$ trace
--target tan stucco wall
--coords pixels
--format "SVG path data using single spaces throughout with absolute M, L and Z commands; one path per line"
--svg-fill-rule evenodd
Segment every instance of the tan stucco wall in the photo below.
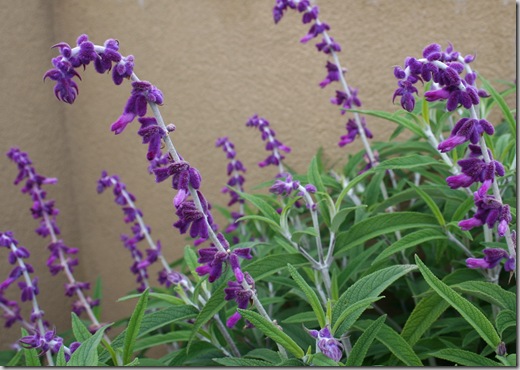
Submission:
M 116 299 L 135 287 L 134 280 L 128 269 L 131 261 L 118 236 L 129 231 L 110 193 L 96 195 L 96 182 L 103 169 L 120 175 L 135 195 L 155 238 L 161 240 L 168 260 L 177 257 L 186 243 L 170 225 L 176 220 L 171 202 L 173 193 L 166 183 L 157 185 L 146 171 L 145 148 L 135 133 L 138 126 L 135 122 L 121 135 L 115 136 L 109 131 L 110 124 L 120 115 L 130 90 L 128 82 L 117 88 L 108 76 L 100 76 L 90 67 L 82 75 L 79 99 L 71 106 L 59 102 L 53 97 L 51 81 L 42 84 L 42 77 L 55 53 L 49 46 L 61 41 L 74 44 L 78 35 L 86 32 L 95 43 L 102 44 L 106 38 L 118 38 L 123 55 L 132 54 L 137 58 L 135 71 L 140 78 L 153 82 L 164 92 L 165 102 L 162 112 L 166 120 L 177 125 L 174 141 L 180 153 L 202 173 L 204 194 L 213 204 L 226 204 L 227 197 L 219 193 L 226 180 L 224 154 L 213 146 L 217 137 L 227 135 L 235 142 L 238 155 L 248 169 L 246 189 L 272 177 L 276 169 L 259 169 L 255 164 L 266 156 L 257 131 L 244 127 L 248 117 L 257 113 L 269 119 L 280 140 L 294 149 L 286 163 L 301 171 L 321 145 L 330 161 L 340 160 L 361 147 L 357 144 L 341 149 L 336 144 L 347 120 L 328 101 L 334 94 L 334 84 L 323 90 L 317 85 L 325 76 L 325 55 L 316 52 L 313 42 L 303 46 L 298 40 L 308 31 L 295 12 L 291 12 L 275 27 L 271 14 L 273 0 L 152 0 L 25 0 L 0 0 L 1 56 L 0 60 L 2 123 L 0 151 L 3 155 L 13 144 L 29 152 L 40 173 L 59 178 L 59 184 L 48 187 L 49 197 L 56 200 L 61 213 L 58 220 L 65 243 L 80 248 L 80 265 L 76 271 L 79 280 L 94 281 L 100 275 L 104 282 L 103 320 L 112 321 L 129 312 L 134 302 L 116 303 Z M 359 93 L 365 108 L 398 110 L 390 101 L 396 84 L 391 68 L 409 55 L 419 56 L 425 45 L 436 41 L 445 47 L 450 40 L 463 54 L 476 53 L 475 69 L 489 79 L 514 80 L 516 71 L 516 9 L 514 0 L 447 0 L 423 1 L 397 0 L 325 0 L 320 3 L 320 18 L 331 25 L 331 34 L 344 49 L 340 56 L 348 70 L 347 80 Z M 16 174 L 15 166 L 0 156 L 0 231 L 12 230 L 21 243 L 32 251 L 31 261 L 40 277 L 40 301 L 48 319 L 60 332 L 70 326 L 69 301 L 63 295 L 64 276 L 51 277 L 45 265 L 47 242 L 34 234 L 36 223 L 29 214 L 30 200 L 11 184 Z M 376 140 L 385 140 L 395 127 L 388 122 L 368 119 Z M 0 344 L 3 349 L 18 337 L 19 328 L 0 331 Z M 8 273 L 6 250 L 0 252 L 0 279 Z

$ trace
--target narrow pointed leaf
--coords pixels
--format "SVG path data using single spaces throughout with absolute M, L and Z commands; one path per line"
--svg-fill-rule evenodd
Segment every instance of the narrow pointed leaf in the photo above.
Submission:
M 499 334 L 502 335 L 503 331 L 509 327 L 516 327 L 517 323 L 516 319 L 516 315 L 513 311 L 509 310 L 503 310 L 498 313 L 498 314 L 495 321 L 496 321 L 496 327 Z
M 474 306 L 474 305 L 436 277 L 424 264 L 416 254 L 415 259 L 421 273 L 430 287 L 435 291 L 463 316 L 464 319 L 478 332 L 481 337 L 491 348 L 496 349 L 500 342 L 500 338 L 490 321 L 485 317 L 483 313 Z
M 139 332 L 141 323 L 143 319 L 144 315 L 148 302 L 149 289 L 146 289 L 142 294 L 132 314 L 126 330 L 123 347 L 123 365 L 129 364 L 131 360 L 136 339 Z
M 388 258 L 392 255 L 423 243 L 434 240 L 443 240 L 447 239 L 446 235 L 437 229 L 429 228 L 412 232 L 404 236 L 388 247 L 383 250 L 375 259 L 372 264 L 373 265 L 384 259 Z
M 340 315 L 335 322 L 333 327 L 331 331 L 333 335 L 346 318 L 355 312 L 361 309 L 365 310 L 373 303 L 379 300 L 384 298 L 384 296 L 380 296 L 376 297 L 370 297 L 362 299 L 350 305 L 342 311 Z
M 71 312 L 72 322 L 72 328 L 74 336 L 78 342 L 83 342 L 93 336 L 85 325 L 74 312 Z
M 343 311 L 347 309 L 349 305 L 351 305 L 365 298 L 373 298 L 378 296 L 389 286 L 398 279 L 417 268 L 415 265 L 397 265 L 381 269 L 365 276 L 352 285 L 340 296 L 333 309 L 332 318 L 332 323 L 333 327 Z M 361 307 L 346 319 L 337 329 L 336 335 L 342 335 L 357 319 L 361 315 L 365 308 Z
M 432 212 L 440 226 L 445 226 L 446 222 L 442 213 L 435 201 L 423 190 L 422 190 L 420 186 L 415 186 L 414 184 L 410 183 L 409 184 L 425 202 Z
M 308 303 L 310 304 L 314 312 L 321 328 L 326 326 L 325 318 L 325 314 L 318 297 L 314 290 L 309 286 L 305 280 L 292 265 L 288 264 L 287 266 L 290 273 L 293 278 L 298 285 L 302 290 L 307 298 Z
M 516 121 L 510 109 L 504 99 L 489 82 L 489 81 L 484 78 L 480 75 L 478 77 L 482 82 L 486 91 L 489 92 L 492 97 L 497 104 L 500 108 L 507 122 L 513 137 L 516 137 Z
M 272 220 L 277 224 L 281 223 L 280 222 L 280 216 L 272 206 L 260 197 L 256 195 L 249 194 L 238 191 L 236 192 L 243 198 L 254 205 L 255 207 L 259 209 L 262 214 L 266 217 Z
M 516 294 L 515 294 L 504 289 L 498 285 L 489 282 L 479 281 L 465 281 L 451 287 L 455 290 L 469 295 L 474 296 L 505 309 L 508 309 L 512 311 L 516 311 L 517 304 L 516 301 Z
M 293 354 L 296 358 L 302 358 L 305 354 L 303 350 L 298 346 L 294 340 L 268 320 L 259 314 L 255 312 L 247 310 L 239 309 L 238 310 L 243 317 L 248 320 L 259 330 L 267 336 Z
M 426 134 L 423 132 L 422 128 L 418 126 L 415 122 L 395 113 L 389 113 L 385 111 L 371 110 L 358 110 L 352 109 L 347 111 L 355 112 L 366 115 L 370 115 L 376 117 L 388 120 L 408 129 L 420 137 L 426 138 Z
M 409 344 L 393 329 L 384 323 L 376 336 L 376 339 L 387 347 L 392 353 L 395 356 L 407 366 L 423 366 L 422 362 Z M 354 327 L 355 327 L 363 331 L 371 324 L 369 320 L 357 321 Z
M 382 327 L 386 319 L 386 315 L 383 315 L 373 322 L 363 333 L 358 339 L 352 349 L 348 358 L 346 362 L 346 366 L 355 367 L 361 366 L 370 346 L 375 338 Z
M 68 361 L 67 366 L 71 366 L 75 367 L 80 366 L 84 367 L 91 366 L 98 366 L 99 360 L 98 351 L 98 347 L 103 337 L 105 331 L 109 325 L 107 325 L 97 330 L 97 332 L 90 338 L 81 344 L 71 356 L 70 360 Z
M 430 354 L 431 356 L 439 358 L 453 362 L 458 365 L 474 367 L 489 367 L 502 366 L 500 363 L 487 358 L 475 353 L 464 350 L 452 348 L 448 348 L 437 351 Z

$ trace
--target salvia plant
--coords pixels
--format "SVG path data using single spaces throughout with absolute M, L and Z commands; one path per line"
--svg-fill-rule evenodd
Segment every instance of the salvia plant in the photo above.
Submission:
M 362 91 L 348 85 L 341 46 L 330 34 L 332 28 L 319 17 L 319 7 L 306 0 L 276 0 L 272 13 L 276 24 L 289 12 L 299 13 L 308 30 L 299 42 L 313 43 L 325 62 L 324 79 L 316 85 L 335 88 L 330 101 L 343 119 L 347 133 L 339 136 L 340 148 L 360 139 L 363 149 L 347 157 L 343 166 L 329 166 L 319 150 L 303 174 L 291 170 L 290 149 L 275 132 L 277 123 L 252 112 L 243 123 L 261 134 L 257 145 L 264 145 L 268 156 L 258 159 L 258 167 L 276 166 L 276 176 L 267 176 L 254 192 L 245 192 L 246 169 L 241 160 L 246 154 L 233 144 L 233 132 L 215 139 L 215 150 L 229 179 L 221 190 L 230 196 L 227 205 L 213 205 L 202 192 L 203 174 L 177 151 L 175 125 L 165 123 L 159 108 L 165 102 L 160 88 L 136 75 L 137 57 L 122 54 L 115 38 L 98 45 L 82 34 L 74 46 L 61 42 L 53 46 L 58 53 L 43 79 L 54 81 L 54 93 L 61 102 L 72 104 L 77 100 L 80 75 L 91 63 L 99 74 L 110 74 L 114 84 L 130 90 L 128 100 L 110 130 L 118 135 L 135 127 L 149 164 L 141 173 L 152 181 L 171 183 L 172 227 L 188 239 L 182 258 L 169 262 L 162 253 L 164 243 L 153 238 L 137 199 L 130 191 L 132 181 L 104 171 L 92 183 L 99 193 L 111 192 L 128 228 L 120 241 L 132 257 L 131 273 L 135 275 L 136 289 L 120 300 L 136 300 L 134 312 L 114 324 L 102 321 L 99 293 L 90 294 L 91 283 L 78 281 L 74 274 L 80 252 L 60 238 L 55 202 L 47 197 L 57 179 L 40 175 L 27 153 L 14 146 L 6 155 L 20 171 L 14 182 L 33 202 L 30 212 L 49 250 L 48 271 L 35 271 L 30 262 L 30 250 L 36 246 L 22 246 L 7 224 L 0 232 L 0 248 L 12 270 L 0 285 L 0 308 L 6 329 L 21 330 L 20 340 L 1 355 L 7 366 L 397 366 L 516 366 L 516 112 L 505 102 L 517 90 L 513 81 L 498 89 L 472 68 L 476 56 L 462 54 L 454 46 L 432 43 L 394 68 L 396 110 L 392 112 L 362 109 Z M 38 281 L 62 274 L 66 276 L 65 294 L 71 297 L 72 333 L 47 321 L 38 300 Z M 371 117 L 383 118 L 397 128 L 387 141 L 376 141 L 369 127 Z M 229 222 L 223 229 L 215 224 L 213 212 L 220 211 Z M 22 316 L 22 304 L 32 308 L 29 317 Z M 159 272 L 155 277 L 148 270 L 155 264 Z M 118 335 L 106 330 L 119 325 Z M 19 300 L 9 298 L 18 288 Z

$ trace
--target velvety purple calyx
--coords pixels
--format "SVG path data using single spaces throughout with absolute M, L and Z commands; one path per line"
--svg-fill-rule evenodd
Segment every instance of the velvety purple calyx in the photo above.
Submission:
M 242 282 L 244 275 L 240 267 L 239 258 L 246 259 L 251 259 L 252 257 L 249 248 L 237 248 L 233 250 L 230 250 L 227 241 L 220 243 L 225 246 L 226 250 L 221 250 L 213 245 L 207 248 L 203 248 L 199 249 L 199 257 L 198 262 L 202 264 L 202 266 L 197 267 L 196 271 L 200 276 L 209 275 L 208 280 L 209 282 L 213 282 L 221 276 L 225 266 L 230 265 L 238 282 Z M 219 240 L 223 239 L 223 235 L 219 233 L 218 236 Z
M 341 343 L 336 339 L 332 335 L 327 325 L 323 329 L 319 330 L 306 330 L 312 337 L 316 339 L 316 343 L 319 350 L 326 356 L 339 363 L 343 355 L 343 347 Z
M 141 125 L 141 127 L 138 131 L 137 134 L 143 138 L 142 143 L 145 144 L 149 144 L 147 155 L 147 159 L 150 160 L 159 156 L 161 156 L 161 145 L 162 139 L 166 136 L 166 132 L 160 127 L 154 117 L 143 117 L 138 119 L 138 121 Z
M 172 225 L 177 228 L 178 228 L 180 233 L 183 234 L 190 230 L 189 235 L 193 238 L 200 237 L 206 239 L 209 237 L 208 228 L 205 217 L 205 214 L 198 209 L 194 202 L 190 200 L 186 200 L 177 207 L 176 214 L 180 219 Z
M 254 115 L 246 122 L 246 127 L 254 127 L 258 128 L 261 133 L 263 141 L 266 141 L 266 150 L 273 152 L 265 160 L 258 163 L 259 167 L 263 168 L 269 165 L 274 165 L 278 166 L 285 157 L 281 153 L 280 151 L 283 151 L 287 153 L 291 152 L 291 148 L 283 144 L 275 138 L 275 133 L 270 126 L 270 123 L 264 118 Z
M 483 182 L 487 180 L 495 181 L 495 176 L 504 176 L 505 170 L 502 164 L 496 160 L 492 160 L 488 163 L 482 159 L 473 157 L 460 160 L 457 162 L 461 169 L 462 174 L 453 176 L 449 176 L 446 180 L 451 189 L 456 189 L 462 187 L 468 187 L 477 182 Z
M 132 92 L 124 108 L 123 113 L 111 126 L 111 130 L 116 134 L 123 132 L 127 125 L 133 121 L 136 116 L 143 117 L 147 111 L 147 104 L 152 103 L 162 105 L 163 101 L 163 97 L 162 92 L 149 82 L 145 81 L 134 81 L 132 84 Z
M 320 82 L 319 86 L 323 88 L 329 84 L 335 81 L 339 81 L 340 79 L 340 73 L 341 73 L 337 65 L 328 61 L 327 62 L 326 67 L 327 71 L 327 75 L 324 80 Z
M 508 259 L 509 257 L 508 253 L 504 250 L 499 248 L 487 248 L 483 250 L 484 258 L 470 258 L 466 259 L 466 264 L 468 268 L 477 269 L 475 268 L 490 269 L 496 267 L 502 259 Z
M 244 279 L 247 284 L 248 288 L 244 288 L 243 284 L 233 281 L 228 281 L 228 287 L 224 289 L 225 295 L 225 300 L 235 300 L 239 309 L 246 309 L 251 302 L 254 293 L 254 289 L 255 283 L 251 276 L 246 272 L 244 275 Z M 234 327 L 241 317 L 240 312 L 236 312 L 231 316 L 230 316 L 225 325 L 230 328 Z
M 336 91 L 336 97 L 330 99 L 331 103 L 343 107 L 341 114 L 345 114 L 347 109 L 352 109 L 353 106 L 361 107 L 361 102 L 357 96 L 358 89 L 349 88 L 349 94 L 342 91 Z
M 394 102 L 397 96 L 402 96 L 400 101 L 402 108 L 409 112 L 412 112 L 415 106 L 415 99 L 413 95 L 414 93 L 418 93 L 418 91 L 413 84 L 413 83 L 408 80 L 402 80 L 398 82 L 398 89 L 395 90 L 393 97 L 392 102 Z
M 352 143 L 359 134 L 359 129 L 357 124 L 353 119 L 349 119 L 346 125 L 347 135 L 341 135 L 339 143 L 338 141 L 338 146 L 342 147 L 348 144 Z M 361 117 L 361 125 L 364 131 L 365 136 L 369 138 L 374 137 L 370 130 L 366 126 L 366 121 L 364 117 Z
M 477 210 L 473 217 L 459 222 L 459 227 L 463 230 L 469 230 L 473 228 L 481 226 L 485 224 L 490 228 L 493 228 L 496 223 L 499 222 L 499 227 L 498 231 L 501 237 L 505 234 L 509 223 L 512 219 L 509 206 L 508 205 L 504 205 L 500 202 L 492 195 L 488 195 L 487 192 L 491 185 L 491 180 L 486 180 L 478 191 L 474 192 L 474 199 Z
M 236 203 L 244 203 L 244 201 L 234 189 L 241 191 L 243 191 L 243 185 L 245 181 L 245 177 L 239 173 L 242 172 L 246 173 L 246 169 L 242 162 L 236 159 L 236 153 L 234 144 L 226 137 L 221 137 L 215 142 L 216 147 L 221 147 L 226 154 L 226 156 L 230 161 L 227 166 L 227 175 L 230 176 L 226 187 L 222 188 L 222 193 L 229 193 L 231 198 L 228 204 L 230 206 Z
M 460 144 L 468 141 L 474 144 L 478 143 L 483 133 L 490 135 L 493 135 L 494 129 L 492 125 L 485 119 L 463 118 L 457 122 L 452 131 L 449 138 L 443 141 L 438 145 L 438 149 L 443 153 L 450 151 Z
M 291 174 L 287 173 L 283 175 L 284 179 L 280 180 L 276 180 L 274 184 L 270 187 L 269 192 L 277 194 L 286 196 L 291 195 L 292 191 L 297 190 L 300 185 L 300 181 L 294 180 L 293 179 Z

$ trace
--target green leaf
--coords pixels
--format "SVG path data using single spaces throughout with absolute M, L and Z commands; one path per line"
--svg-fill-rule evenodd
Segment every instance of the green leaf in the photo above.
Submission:
M 269 256 L 263 258 L 257 259 L 252 263 L 247 265 L 246 269 L 251 276 L 256 280 L 260 280 L 285 268 L 286 268 L 288 263 L 294 266 L 302 266 L 308 264 L 308 261 L 302 255 L 298 253 L 294 253 L 290 254 L 283 253 Z
M 434 293 L 420 300 L 417 304 L 408 318 L 401 333 L 401 337 L 411 346 L 415 345 L 422 336 L 449 306 L 449 304 L 444 300 L 438 294 Z
M 415 265 L 397 265 L 381 269 L 361 278 L 352 285 L 340 296 L 333 309 L 332 320 L 333 327 L 343 311 L 347 309 L 349 305 L 367 298 L 376 297 L 396 280 L 417 268 Z M 364 307 L 361 307 L 348 317 L 340 326 L 336 332 L 342 335 L 354 323 L 364 310 Z
M 152 331 L 174 322 L 195 318 L 199 310 L 192 306 L 184 305 L 182 306 L 174 306 L 145 315 L 141 323 L 138 338 Z M 123 330 L 112 342 L 112 347 L 116 349 L 123 347 L 124 338 L 126 334 L 126 330 Z M 104 350 L 100 356 L 100 361 L 106 361 L 110 356 L 108 351 Z
M 62 345 L 59 350 L 56 359 L 55 366 L 60 367 L 68 366 L 66 361 L 65 358 L 64 346 Z
M 134 360 L 129 363 L 128 363 L 123 366 L 127 367 L 130 367 L 141 366 L 140 361 L 140 359 L 138 358 L 134 358 Z
M 430 287 L 435 291 L 463 316 L 464 319 L 478 332 L 481 337 L 491 348 L 496 349 L 500 342 L 500 338 L 490 321 L 484 316 L 485 315 L 466 299 L 436 277 L 424 264 L 416 254 L 415 259 L 421 273 Z
M 354 313 L 356 312 L 358 318 L 359 316 L 359 309 L 362 312 L 368 308 L 371 304 L 379 300 L 384 298 L 384 296 L 380 296 L 376 297 L 370 297 L 362 299 L 350 305 L 342 311 L 340 315 L 335 322 L 333 327 L 331 331 L 333 335 L 341 324 L 345 321 L 344 320 Z
M 18 366 L 22 357 L 25 353 L 25 350 L 20 350 L 22 351 L 17 351 L 14 355 L 8 362 L 5 366 L 6 367 L 13 367 Z
M 105 331 L 111 324 L 98 329 L 94 335 L 81 344 L 71 356 L 70 360 L 68 361 L 67 366 L 81 366 L 85 367 L 90 366 L 98 366 L 99 358 L 97 349 L 103 337 Z
M 267 223 L 275 232 L 282 233 L 283 231 L 279 224 L 267 217 L 262 216 L 258 215 L 246 215 L 240 218 L 236 221 L 255 220 Z
M 447 168 L 447 165 L 440 161 L 431 157 L 417 154 L 414 154 L 402 157 L 397 157 L 386 160 L 382 162 L 375 167 L 375 171 L 382 171 L 400 169 L 405 169 L 407 170 L 430 166 L 439 166 Z
M 146 289 L 142 294 L 132 314 L 129 322 L 127 326 L 125 335 L 124 339 L 123 350 L 123 365 L 128 364 L 131 360 L 136 339 L 139 332 L 140 326 L 143 319 L 144 315 L 148 302 L 149 289 Z
M 254 358 L 263 360 L 276 364 L 280 362 L 282 358 L 278 352 L 265 348 L 255 348 L 243 356 L 249 358 Z
M 511 327 L 516 327 L 517 324 L 516 319 L 516 315 L 513 311 L 509 310 L 503 310 L 498 313 L 498 314 L 495 321 L 496 321 L 496 327 L 498 331 L 498 332 L 501 336 L 503 332 L 506 328 Z
M 184 260 L 186 263 L 192 275 L 197 282 L 201 280 L 201 278 L 195 271 L 198 266 L 197 257 L 196 253 L 192 247 L 188 245 L 186 245 L 184 251 Z
M 182 305 L 186 303 L 180 298 L 174 296 L 170 294 L 151 292 L 150 291 L 149 296 L 149 297 L 164 301 L 172 305 Z M 137 294 L 133 294 L 122 297 L 117 300 L 119 302 L 129 300 L 127 299 L 139 298 L 142 296 L 142 292 Z
M 226 358 L 217 358 L 212 360 L 216 362 L 221 365 L 227 366 L 252 367 L 270 367 L 274 365 L 269 362 L 262 360 L 244 358 L 228 357 Z
M 383 315 L 373 322 L 363 333 L 358 339 L 352 349 L 348 358 L 346 362 L 346 366 L 353 367 L 357 367 L 362 366 L 365 357 L 371 344 L 376 337 L 383 325 L 387 315 Z
M 380 241 L 372 245 L 361 252 L 362 253 L 355 254 L 355 256 L 349 260 L 347 267 L 341 271 L 338 278 L 339 284 L 339 290 L 348 282 L 348 280 L 352 277 L 361 269 L 367 267 L 369 264 L 365 262 L 370 259 L 374 253 L 378 252 L 383 244 L 384 243 Z
M 340 194 L 339 194 L 335 203 L 336 210 L 340 210 L 341 204 L 344 198 L 348 193 L 349 191 L 355 187 L 358 183 L 362 182 L 365 178 L 374 173 L 374 169 L 370 169 L 362 174 L 357 176 L 352 180 L 348 183 L 348 185 L 344 187 Z
M 443 240 L 447 239 L 446 235 L 437 229 L 428 228 L 412 232 L 404 236 L 388 247 L 383 250 L 375 259 L 372 264 L 373 265 L 384 259 L 386 259 L 395 253 L 403 251 L 407 249 L 426 242 L 433 240 Z
M 372 110 L 359 110 L 351 109 L 346 111 L 355 112 L 366 115 L 370 115 L 376 117 L 388 120 L 395 123 L 408 129 L 420 137 L 426 138 L 426 134 L 423 132 L 422 128 L 418 126 L 415 122 L 395 113 L 389 113 L 384 111 Z
M 453 289 L 460 292 L 477 297 L 498 306 L 516 312 L 516 294 L 515 294 L 504 289 L 498 285 L 489 282 L 479 281 L 465 281 L 452 286 Z
M 474 207 L 474 201 L 473 197 L 469 197 L 461 203 L 457 208 L 454 213 L 452 217 L 452 221 L 457 221 L 457 222 L 463 219 L 468 212 Z
M 341 363 L 337 362 L 326 356 L 322 353 L 316 353 L 316 354 L 312 356 L 312 360 L 311 361 L 312 365 L 316 366 L 325 367 L 336 367 L 341 366 Z
M 383 344 L 400 360 L 407 366 L 423 366 L 422 362 L 409 344 L 393 329 L 384 323 L 376 336 L 376 339 Z M 371 320 L 363 320 L 358 322 L 353 326 L 362 331 L 365 331 L 371 322 Z
M 298 285 L 302 290 L 307 298 L 308 303 L 310 304 L 314 312 L 321 328 L 326 326 L 325 314 L 321 305 L 318 297 L 314 290 L 309 286 L 305 280 L 291 264 L 287 264 L 288 269 L 292 277 Z
M 298 230 L 293 232 L 291 236 L 291 240 L 297 243 L 303 235 L 309 235 L 313 237 L 319 237 L 319 235 L 315 228 L 313 227 L 307 227 L 306 229 L 302 230 Z
M 93 300 L 98 300 L 103 303 L 102 290 L 102 280 L 100 276 L 98 276 L 96 280 L 96 283 L 93 292 L 93 297 L 92 295 Z M 92 307 L 92 311 L 94 315 L 98 320 L 99 322 L 101 315 L 101 308 L 102 306 L 103 305 L 99 304 Z
M 23 351 L 25 359 L 25 366 L 30 367 L 38 367 L 42 366 L 40 360 L 37 350 L 33 348 L 27 349 L 29 348 L 25 348 L 21 351 Z M 25 328 L 21 328 L 22 337 L 28 336 L 29 335 Z
M 331 231 L 335 233 L 339 230 L 339 228 L 346 218 L 350 212 L 359 208 L 365 208 L 368 206 L 364 205 L 359 205 L 361 206 L 348 207 L 340 209 L 335 215 L 332 221 L 331 227 Z
M 250 321 L 253 325 L 268 337 L 270 338 L 290 352 L 297 358 L 301 358 L 304 356 L 304 352 L 296 343 L 296 342 L 279 328 L 273 324 L 273 323 L 257 313 L 249 310 L 238 309 L 238 311 L 245 319 Z
M 500 363 L 487 358 L 475 353 L 464 350 L 451 348 L 447 349 L 443 349 L 429 354 L 432 356 L 453 362 L 458 365 L 474 367 L 487 367 L 502 366 Z
M 308 182 L 316 187 L 317 191 L 320 192 L 326 192 L 326 189 L 324 185 L 320 174 L 319 169 L 317 158 L 316 156 L 313 156 L 309 165 L 309 167 L 307 173 Z
M 93 336 L 85 325 L 74 312 L 71 312 L 72 322 L 72 328 L 75 339 L 79 342 L 83 342 Z
M 263 215 L 268 218 L 272 220 L 276 224 L 280 224 L 280 217 L 276 210 L 264 200 L 260 196 L 256 195 L 249 194 L 238 191 L 236 191 L 240 196 L 251 203 L 257 208 L 258 208 Z
M 191 331 L 187 330 L 177 330 L 164 334 L 157 334 L 137 340 L 134 349 L 135 352 L 163 344 L 168 344 L 174 342 L 183 341 L 188 341 L 191 335 Z
M 497 92 L 489 82 L 489 81 L 480 75 L 479 74 L 479 78 L 483 84 L 486 91 L 489 92 L 494 101 L 498 104 L 507 122 L 513 137 L 516 137 L 516 121 L 511 111 L 501 94 Z
M 224 290 L 227 286 L 227 284 L 221 284 L 218 289 L 214 291 L 198 315 L 191 329 L 192 333 L 188 342 L 187 349 L 187 353 L 189 353 L 191 344 L 195 338 L 198 333 L 199 329 L 210 320 L 224 307 L 227 302 L 224 298 L 225 298 L 225 294 Z
M 415 212 L 398 212 L 392 213 L 379 214 L 366 219 L 353 225 L 349 230 L 338 234 L 336 242 L 336 255 L 342 254 L 352 248 L 378 236 L 400 230 L 415 228 L 431 228 L 435 223 L 435 218 L 431 215 Z
M 318 320 L 314 311 L 309 311 L 305 312 L 300 312 L 293 315 L 287 318 L 282 320 L 282 323 L 287 324 L 297 324 L 311 322 L 318 322 Z
M 408 181 L 409 186 L 414 189 L 417 193 L 424 201 L 430 209 L 437 220 L 440 226 L 445 226 L 446 222 L 443 215 L 435 201 L 423 190 L 422 190 L 420 186 L 416 186 Z

